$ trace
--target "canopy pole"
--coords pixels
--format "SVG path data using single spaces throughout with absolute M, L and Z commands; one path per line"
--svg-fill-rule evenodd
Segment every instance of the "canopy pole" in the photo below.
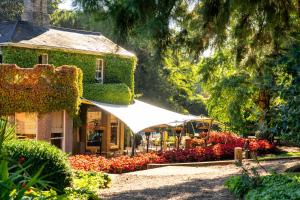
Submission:
M 132 151 L 131 156 L 132 158 L 135 154 L 135 135 L 133 132 L 132 141 Z

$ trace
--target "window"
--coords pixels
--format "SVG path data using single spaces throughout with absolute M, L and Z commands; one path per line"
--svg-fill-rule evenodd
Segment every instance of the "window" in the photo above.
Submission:
M 64 136 L 63 138 L 63 133 L 51 133 L 51 144 L 55 146 L 60 149 L 63 149 L 63 142 Z
M 96 62 L 96 67 L 95 76 L 95 80 L 98 84 L 99 83 L 103 84 L 104 74 L 104 64 L 103 59 L 97 59 Z
M 118 119 L 116 117 L 112 116 L 111 121 L 111 135 L 110 142 L 113 148 L 115 147 L 115 148 L 119 146 L 119 141 L 120 127 L 120 123 Z
M 48 54 L 42 54 L 38 56 L 38 64 L 48 64 Z
M 3 57 L 2 52 L 0 47 L 0 64 L 3 63 Z
M 63 150 L 64 150 L 64 144 L 63 146 L 64 140 L 64 129 L 63 131 L 64 125 L 64 111 L 57 111 L 51 113 L 51 136 L 50 140 L 51 144 Z
M 101 142 L 102 136 L 104 132 L 104 128 L 101 123 L 102 114 L 101 111 L 95 109 L 95 108 L 92 107 L 88 109 L 87 116 L 87 139 L 86 146 L 89 147 L 95 147 L 99 148 L 101 146 Z
M 36 139 L 37 129 L 37 113 L 28 113 L 22 112 L 24 113 L 15 113 L 16 130 L 17 136 L 20 139 Z

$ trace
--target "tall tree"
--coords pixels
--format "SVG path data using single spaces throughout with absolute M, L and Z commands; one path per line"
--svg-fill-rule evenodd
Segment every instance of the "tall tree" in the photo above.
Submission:
M 20 20 L 23 10 L 23 0 L 1 0 L 0 3 L 0 21 L 9 21 Z M 61 0 L 48 0 L 48 10 L 49 14 L 53 13 L 54 11 L 58 9 L 58 5 L 63 1 Z

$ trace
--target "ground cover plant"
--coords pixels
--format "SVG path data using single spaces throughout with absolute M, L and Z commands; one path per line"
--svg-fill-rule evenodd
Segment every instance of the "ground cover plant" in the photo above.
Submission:
M 244 175 L 238 176 L 234 176 L 228 179 L 225 184 L 228 188 L 233 194 L 240 199 L 259 200 L 265 199 L 283 200 L 287 199 L 292 200 L 300 199 L 300 194 L 299 190 L 300 184 L 300 178 L 299 174 L 274 174 L 260 177 L 256 177 L 255 180 Z
M 207 146 L 198 146 L 188 149 L 179 149 L 162 152 L 141 154 L 133 157 L 125 156 L 121 156 L 109 159 L 101 156 L 91 155 L 80 155 L 70 156 L 69 159 L 70 163 L 74 169 L 89 171 L 102 171 L 112 173 L 121 173 L 133 171 L 146 169 L 148 164 L 153 163 L 171 163 L 194 162 L 208 161 L 229 159 L 233 159 L 235 147 L 243 147 L 246 141 L 246 140 L 232 133 L 220 133 L 214 132 L 210 135 Z M 254 140 L 249 141 L 249 150 L 254 152 L 265 153 L 270 152 L 276 147 L 266 140 Z

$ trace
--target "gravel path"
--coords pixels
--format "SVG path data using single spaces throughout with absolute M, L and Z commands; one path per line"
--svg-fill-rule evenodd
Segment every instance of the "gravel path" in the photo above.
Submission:
M 101 190 L 101 199 L 126 200 L 139 200 L 150 199 L 163 200 L 170 199 L 174 200 L 209 199 L 215 199 L 230 200 L 235 199 L 223 186 L 225 180 L 230 176 L 239 173 L 241 169 L 233 165 L 226 165 L 224 166 L 192 167 L 171 166 L 147 170 L 118 175 L 112 175 L 113 182 L 112 183 L 112 188 Z M 275 170 L 280 171 L 284 170 L 285 168 L 300 162 L 299 160 L 283 160 L 279 161 L 271 161 L 261 162 L 262 165 L 266 167 L 270 167 Z M 245 166 L 250 167 L 256 165 L 252 163 L 246 163 Z

